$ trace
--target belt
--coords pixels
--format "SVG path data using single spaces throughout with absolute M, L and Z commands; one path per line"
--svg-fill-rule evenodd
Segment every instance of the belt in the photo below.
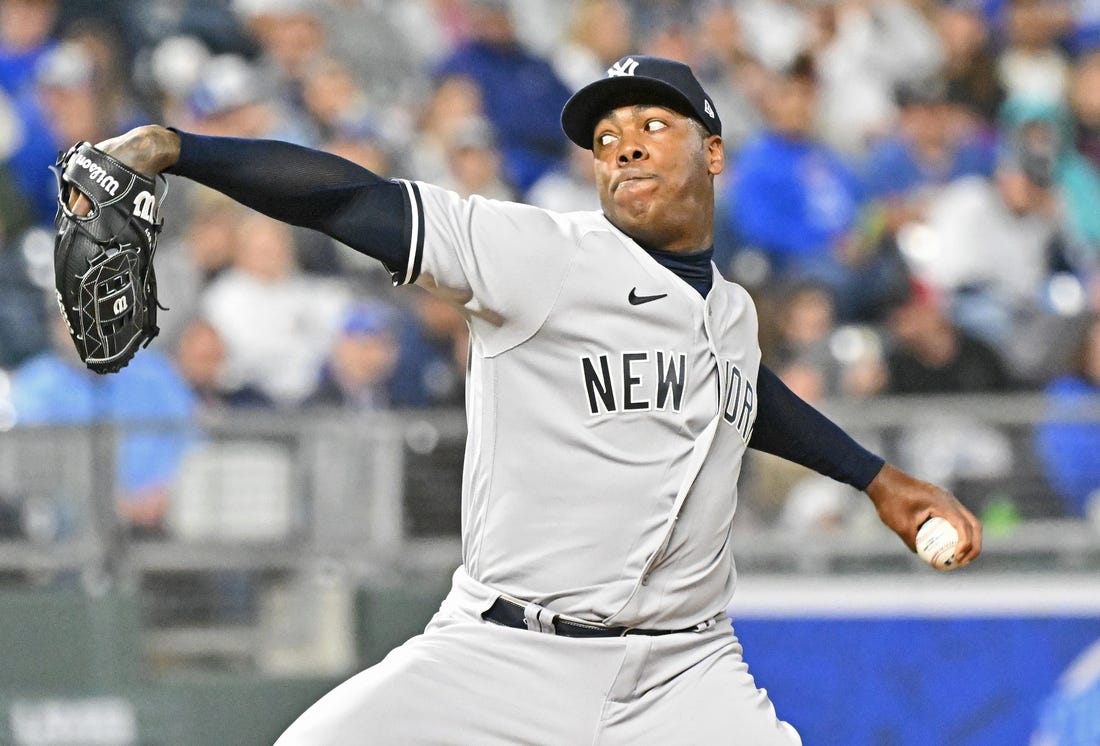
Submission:
M 600 638 L 633 635 L 657 636 L 682 632 L 697 631 L 700 625 L 674 630 L 636 628 L 624 626 L 608 626 L 567 619 L 555 614 L 544 622 L 540 619 L 529 625 L 526 615 L 527 606 L 520 602 L 501 596 L 481 615 L 484 620 L 500 625 L 520 629 L 533 629 L 561 636 L 577 638 Z

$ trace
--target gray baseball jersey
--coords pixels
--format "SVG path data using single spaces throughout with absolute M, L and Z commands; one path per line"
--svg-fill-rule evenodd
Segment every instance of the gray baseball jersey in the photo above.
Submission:
M 524 205 L 474 197 L 468 200 L 429 184 L 404 182 L 412 210 L 409 266 L 396 279 L 416 283 L 463 303 L 471 322 L 471 359 L 467 384 L 468 439 L 463 490 L 463 563 L 471 577 L 503 592 L 585 620 L 639 627 L 682 628 L 712 617 L 727 606 L 736 582 L 729 531 L 737 502 L 736 480 L 754 421 L 754 389 L 760 359 L 755 308 L 746 291 L 715 273 L 713 288 L 705 299 L 596 212 L 557 214 Z
M 760 359 L 755 308 L 744 289 L 717 276 L 706 299 L 597 213 L 557 214 L 522 205 L 459 196 L 429 185 L 403 181 L 412 211 L 409 265 L 394 275 L 399 283 L 416 282 L 465 306 L 472 331 L 467 388 L 468 436 L 463 493 L 463 559 L 450 593 L 426 630 L 319 700 L 288 729 L 276 746 L 349 746 L 366 742 L 405 744 L 494 744 L 599 745 L 734 743 L 755 746 L 797 746 L 801 741 L 791 726 L 779 720 L 765 692 L 757 688 L 724 614 L 735 580 L 730 540 L 738 471 L 755 420 L 754 389 Z M 541 621 L 546 609 L 593 623 L 692 631 L 679 634 L 572 639 L 557 636 Z M 489 623 L 482 617 L 503 593 L 526 602 L 527 631 Z

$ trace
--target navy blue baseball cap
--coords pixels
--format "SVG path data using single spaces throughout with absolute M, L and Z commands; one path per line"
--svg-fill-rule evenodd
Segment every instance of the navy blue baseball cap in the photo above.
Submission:
M 631 55 L 620 59 L 607 70 L 606 77 L 582 88 L 569 99 L 562 110 L 561 119 L 562 128 L 571 141 L 586 149 L 592 149 L 594 129 L 599 120 L 611 110 L 620 106 L 639 104 L 655 104 L 662 105 L 698 120 L 712 134 L 721 135 L 721 121 L 712 101 L 687 64 L 653 56 Z

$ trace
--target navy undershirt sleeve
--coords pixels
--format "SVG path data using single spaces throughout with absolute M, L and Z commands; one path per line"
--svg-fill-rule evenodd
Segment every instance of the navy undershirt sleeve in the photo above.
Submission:
M 861 490 L 867 487 L 884 465 L 884 460 L 865 449 L 824 415 L 796 395 L 766 366 L 760 365 L 757 383 L 757 417 L 748 446 L 752 448 L 781 457 Z M 710 290 L 713 280 L 711 265 L 713 249 L 692 254 L 677 254 L 648 250 L 655 260 L 677 275 L 705 297 Z
M 202 136 L 173 130 L 180 136 L 181 149 L 178 161 L 168 172 L 193 180 L 223 193 L 243 204 L 280 221 L 320 231 L 361 252 L 380 260 L 392 271 L 402 271 L 406 265 L 409 251 L 405 230 L 406 197 L 404 187 L 347 160 L 331 154 L 279 141 Z
M 766 366 L 761 365 L 757 379 L 757 398 L 758 414 L 749 442 L 751 448 L 778 456 L 807 467 L 819 473 L 864 491 L 885 464 L 884 460 L 861 446 L 844 431 L 821 413 L 794 393 Z

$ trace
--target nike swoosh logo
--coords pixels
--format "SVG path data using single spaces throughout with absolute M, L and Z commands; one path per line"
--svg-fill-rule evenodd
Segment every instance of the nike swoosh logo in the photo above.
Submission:
M 641 296 L 636 294 L 636 288 L 632 288 L 627 299 L 631 305 L 640 305 L 661 299 L 667 297 L 667 293 Z

